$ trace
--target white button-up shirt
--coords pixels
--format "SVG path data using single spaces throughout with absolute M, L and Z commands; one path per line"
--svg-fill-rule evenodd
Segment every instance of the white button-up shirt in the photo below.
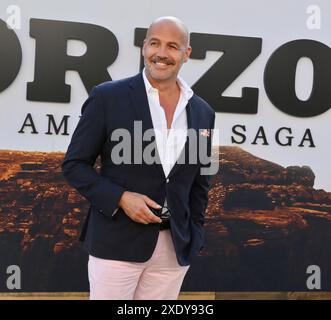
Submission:
M 180 77 L 177 78 L 178 84 L 180 88 L 180 97 L 177 104 L 170 129 L 167 128 L 167 124 L 165 112 L 163 108 L 160 104 L 159 94 L 157 89 L 152 86 L 146 76 L 144 68 L 143 73 L 143 77 L 146 89 L 147 98 L 148 98 L 150 112 L 155 133 L 156 144 L 165 176 L 167 177 L 178 158 L 185 144 L 187 136 L 187 131 L 188 127 L 187 122 L 186 106 L 189 100 L 193 95 L 193 91 L 184 80 Z
M 189 100 L 193 95 L 193 91 L 183 79 L 179 75 L 177 79 L 180 90 L 180 97 L 177 104 L 170 129 L 167 128 L 167 124 L 165 112 L 163 108 L 160 104 L 159 94 L 157 89 L 152 86 L 146 76 L 144 68 L 142 73 L 149 105 L 150 112 L 155 133 L 156 144 L 165 176 L 168 176 L 172 168 L 178 159 L 186 141 L 188 127 L 187 120 L 186 107 Z M 118 208 L 116 208 L 113 215 L 117 212 Z M 164 205 L 167 206 L 166 198 Z

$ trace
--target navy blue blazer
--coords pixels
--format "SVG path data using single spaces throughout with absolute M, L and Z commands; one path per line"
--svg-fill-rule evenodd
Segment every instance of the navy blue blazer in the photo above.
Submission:
M 121 208 L 113 215 L 123 191 L 129 191 L 144 194 L 162 205 L 166 196 L 168 207 L 172 214 L 170 222 L 172 237 L 178 262 L 182 266 L 189 265 L 193 257 L 204 247 L 204 215 L 208 200 L 209 177 L 200 173 L 200 168 L 207 165 L 199 162 L 188 164 L 189 145 L 188 138 L 180 156 L 185 152 L 185 162 L 175 164 L 168 176 L 164 175 L 161 163 L 148 164 L 144 162 L 140 164 L 114 164 L 110 156 L 113 147 L 119 142 L 110 140 L 111 133 L 118 128 L 126 128 L 133 135 L 134 121 L 142 120 L 142 131 L 154 129 L 142 74 L 116 81 L 106 82 L 94 87 L 89 97 L 82 106 L 82 115 L 74 132 L 62 165 L 62 172 L 68 183 L 90 202 L 89 212 L 82 230 L 81 238 L 88 253 L 98 258 L 140 262 L 145 262 L 152 256 L 158 237 L 160 227 L 158 223 L 145 225 L 134 221 L 127 216 Z M 204 100 L 194 94 L 186 107 L 188 127 L 197 129 L 214 129 L 215 112 Z M 94 167 L 96 159 L 100 154 L 101 160 L 101 169 L 98 173 Z M 209 156 L 211 151 L 211 134 L 208 138 L 208 150 Z M 145 140 L 142 144 L 144 148 L 152 142 Z M 135 143 L 132 138 L 132 158 Z

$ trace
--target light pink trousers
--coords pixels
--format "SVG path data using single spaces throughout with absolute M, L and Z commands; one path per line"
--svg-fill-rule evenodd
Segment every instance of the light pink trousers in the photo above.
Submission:
M 90 287 L 90 300 L 177 300 L 182 283 L 189 266 L 181 266 L 178 264 L 172 239 L 170 230 L 166 229 L 159 232 L 158 240 L 154 252 L 150 259 L 145 262 L 130 262 L 114 260 L 107 260 L 94 257 L 90 255 L 88 265 L 88 272 Z

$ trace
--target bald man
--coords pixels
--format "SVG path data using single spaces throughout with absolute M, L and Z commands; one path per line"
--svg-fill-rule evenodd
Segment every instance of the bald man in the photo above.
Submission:
M 90 299 L 177 299 L 185 276 L 192 260 L 203 249 L 204 235 L 203 226 L 209 185 L 208 178 L 200 169 L 209 165 L 198 160 L 192 163 L 190 156 L 194 151 L 198 155 L 198 144 L 191 146 L 188 132 L 193 131 L 207 142 L 209 156 L 211 148 L 211 131 L 214 126 L 215 112 L 205 101 L 196 95 L 188 85 L 178 74 L 183 64 L 188 61 L 191 51 L 188 28 L 176 17 L 161 17 L 154 21 L 148 29 L 142 50 L 145 66 L 144 70 L 134 77 L 100 84 L 94 88 L 82 108 L 82 115 L 73 135 L 62 165 L 62 172 L 69 183 L 90 202 L 90 208 L 80 237 L 89 255 L 88 272 L 90 287 Z M 137 123 L 144 133 L 152 130 L 154 139 L 139 143 L 137 135 L 130 140 L 130 147 L 136 154 L 131 156 L 130 162 L 118 163 L 112 156 L 117 140 L 112 139 L 114 131 L 124 129 L 133 136 Z M 142 156 L 151 145 L 155 147 L 155 161 L 151 163 L 144 155 L 141 162 L 137 161 L 137 152 Z M 97 173 L 94 168 L 95 160 L 101 155 L 101 170 Z M 143 150 L 137 151 L 139 144 Z

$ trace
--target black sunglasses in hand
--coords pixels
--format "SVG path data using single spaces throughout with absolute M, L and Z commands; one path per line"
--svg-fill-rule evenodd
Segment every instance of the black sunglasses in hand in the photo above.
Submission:
M 156 216 L 160 217 L 163 222 L 166 221 L 168 221 L 170 219 L 171 215 L 169 208 L 165 206 L 163 206 L 163 207 L 159 209 L 155 209 L 150 207 L 150 209 Z

